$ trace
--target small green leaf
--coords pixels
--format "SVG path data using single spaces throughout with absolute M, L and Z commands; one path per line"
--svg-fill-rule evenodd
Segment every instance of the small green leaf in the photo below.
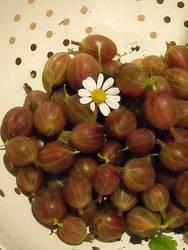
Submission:
M 177 243 L 173 238 L 173 237 L 165 235 L 161 235 L 163 234 L 159 235 L 153 238 L 149 241 L 149 246 L 150 250 L 177 250 Z

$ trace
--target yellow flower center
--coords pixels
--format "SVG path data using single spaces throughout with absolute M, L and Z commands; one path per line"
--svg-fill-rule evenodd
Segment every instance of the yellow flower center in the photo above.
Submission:
M 106 95 L 105 91 L 104 91 L 101 89 L 95 89 L 92 93 L 91 98 L 92 96 L 93 101 L 97 104 L 99 104 L 104 103 L 104 102 L 106 99 Z

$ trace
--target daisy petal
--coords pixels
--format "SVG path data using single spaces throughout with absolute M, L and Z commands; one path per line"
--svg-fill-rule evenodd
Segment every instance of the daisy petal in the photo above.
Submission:
M 90 108 L 94 113 L 95 109 L 95 104 L 96 103 L 92 102 L 90 104 Z
M 106 90 L 110 88 L 113 84 L 114 83 L 114 79 L 112 78 L 108 78 L 104 83 L 102 89 L 102 90 Z
M 107 101 L 105 101 L 108 106 L 113 109 L 117 109 L 121 106 L 120 105 L 117 101 L 112 100 L 114 99 L 109 98 L 107 99 L 105 100 Z
M 120 92 L 119 88 L 114 87 L 109 89 L 106 91 L 107 96 L 108 95 L 116 95 L 120 93 Z
M 121 97 L 117 95 L 107 95 L 106 98 L 109 99 L 109 98 L 117 102 L 119 102 L 121 99 Z
M 97 84 L 97 88 L 101 88 L 102 85 L 104 81 L 104 76 L 101 72 L 98 77 Z
M 90 91 L 94 91 L 92 90 L 96 89 L 96 83 L 94 79 L 90 77 L 88 77 L 88 78 L 82 81 L 82 83 L 85 89 L 89 90 Z
M 79 89 L 78 91 L 78 95 L 81 97 L 87 97 L 91 96 L 91 92 L 86 89 Z
M 104 116 L 108 116 L 110 112 L 110 109 L 107 104 L 103 103 L 99 105 L 99 108 L 101 112 Z
M 81 98 L 80 99 L 80 103 L 83 104 L 87 104 L 91 102 L 92 100 L 92 98 L 90 97 L 83 97 Z

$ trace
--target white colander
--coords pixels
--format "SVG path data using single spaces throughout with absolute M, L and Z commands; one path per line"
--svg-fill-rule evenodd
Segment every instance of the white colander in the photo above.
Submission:
M 105 35 L 114 40 L 118 47 L 119 53 L 128 52 L 122 61 L 127 61 L 150 54 L 154 54 L 159 55 L 165 52 L 167 41 L 174 41 L 179 44 L 184 44 L 188 42 L 188 0 L 177 1 L 173 0 L 73 0 L 0 0 L 1 5 L 0 10 L 0 53 L 1 57 L 0 62 L 0 120 L 10 107 L 22 105 L 25 95 L 22 87 L 24 83 L 28 83 L 33 89 L 42 89 L 41 75 L 44 64 L 50 54 L 60 51 L 64 51 L 74 46 L 68 44 L 71 39 L 79 41 L 85 36 L 90 33 L 96 33 Z M 5 192 L 5 197 L 0 197 L 0 250 L 7 250 L 91 250 L 95 246 L 103 250 L 109 249 L 114 250 L 145 250 L 149 249 L 146 242 L 142 245 L 132 245 L 129 241 L 129 236 L 124 236 L 121 241 L 113 243 L 102 243 L 95 241 L 92 243 L 84 243 L 80 246 L 73 247 L 64 244 L 54 235 L 49 235 L 49 231 L 36 222 L 32 215 L 29 203 L 25 196 L 16 194 L 14 189 L 16 186 L 15 179 L 5 168 L 3 162 L 3 152 L 0 152 L 0 188 Z M 174 235 L 178 242 L 178 250 L 188 249 L 182 240 L 182 235 Z

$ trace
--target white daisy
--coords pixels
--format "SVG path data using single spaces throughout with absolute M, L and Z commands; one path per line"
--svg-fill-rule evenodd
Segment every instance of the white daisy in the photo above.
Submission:
M 113 109 L 118 109 L 120 105 L 119 103 L 120 101 L 120 96 L 118 95 L 120 92 L 119 88 L 111 86 L 114 84 L 114 79 L 111 77 L 104 81 L 104 74 L 100 73 L 97 80 L 97 84 L 94 79 L 90 77 L 82 81 L 83 87 L 85 88 L 83 88 L 78 91 L 78 95 L 82 98 L 80 98 L 80 103 L 82 104 L 86 104 L 90 103 L 90 109 L 94 112 L 97 105 L 104 116 L 108 116 L 110 112 L 110 108 Z

